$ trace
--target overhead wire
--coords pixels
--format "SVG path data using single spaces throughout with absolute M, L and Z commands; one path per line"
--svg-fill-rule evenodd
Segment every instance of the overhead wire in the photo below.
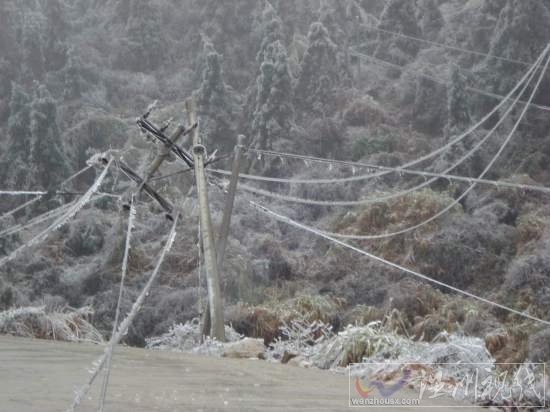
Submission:
M 148 295 L 152 286 L 158 275 L 167 254 L 173 245 L 176 235 L 176 227 L 178 222 L 179 214 L 176 214 L 170 231 L 166 239 L 166 242 L 157 260 L 157 263 L 147 282 L 124 320 L 120 324 L 116 332 L 111 338 L 104 352 L 92 365 L 90 372 L 90 376 L 87 382 L 77 389 L 75 396 L 71 404 L 66 412 L 74 412 L 76 407 L 78 407 L 89 391 L 94 381 L 106 365 L 107 358 L 111 355 L 114 348 L 121 340 L 128 330 L 142 306 L 145 299 Z
M 373 169 L 394 171 L 404 174 L 408 174 L 426 177 L 435 177 L 448 180 L 454 180 L 469 183 L 475 182 L 492 186 L 550 193 L 550 187 L 536 185 L 522 184 L 504 181 L 500 181 L 448 174 L 397 168 L 350 161 L 342 161 L 304 156 L 302 157 L 309 161 L 327 163 L 334 163 L 348 166 L 369 168 Z M 310 179 L 269 177 L 259 175 L 239 174 L 239 179 L 277 183 L 300 184 L 330 184 L 361 181 L 366 179 L 371 174 L 354 176 L 339 178 L 328 178 Z M 207 172 L 225 176 L 231 176 L 232 172 L 228 170 L 218 169 L 206 169 Z M 288 153 L 280 152 L 271 152 L 270 155 L 278 157 L 287 157 Z M 247 149 L 250 151 L 265 153 L 263 150 Z M 289 157 L 294 157 L 292 153 Z
M 382 65 L 388 66 L 403 72 L 406 72 L 415 76 L 424 78 L 434 82 L 448 86 L 449 82 L 434 76 L 419 72 L 418 70 L 414 70 L 414 73 L 407 67 L 392 63 L 374 56 L 353 50 L 352 53 L 359 57 L 369 60 Z M 505 96 L 499 94 L 487 91 L 471 86 L 466 86 L 466 90 L 495 99 L 501 99 Z M 530 106 L 545 111 L 550 111 L 550 107 L 548 106 L 535 103 L 530 103 Z M 524 100 L 519 102 L 523 104 L 527 104 Z
M 380 32 L 400 37 L 427 44 L 452 50 L 479 56 L 482 57 L 487 57 L 520 65 L 527 66 L 531 66 L 533 63 L 504 57 L 488 53 L 481 52 L 472 50 L 465 48 L 454 46 L 409 35 L 402 33 L 396 32 L 386 29 L 364 23 L 363 25 Z
M 375 235 L 350 235 L 328 232 L 324 232 L 331 236 L 346 239 L 365 240 L 386 238 L 404 234 L 415 230 L 432 222 L 445 214 L 457 205 L 476 187 L 478 183 L 474 182 L 459 196 L 450 203 L 444 208 L 435 214 L 419 223 L 403 229 L 392 232 L 388 232 Z M 527 111 L 527 106 L 524 106 L 523 110 L 507 137 L 497 152 L 484 169 L 479 176 L 482 179 L 498 159 L 510 141 L 519 126 Z M 529 98 L 531 101 L 538 90 L 544 74 L 544 71 L 539 78 Z M 550 62 L 550 55 L 545 62 L 545 69 L 547 68 Z
M 0 220 L 4 219 L 4 218 L 14 214 L 23 209 L 37 202 L 42 199 L 42 196 L 48 194 L 48 192 L 43 192 L 39 194 L 35 194 L 36 197 L 9 211 L 4 213 L 0 216 Z M 88 165 L 83 168 L 67 178 L 58 185 L 59 188 L 61 188 L 70 181 L 74 179 L 92 167 Z
M 83 207 L 89 202 L 95 192 L 97 192 L 101 184 L 106 176 L 113 161 L 112 156 L 97 179 L 83 196 L 73 205 L 68 210 L 68 211 L 59 217 L 45 229 L 27 242 L 16 249 L 7 255 L 0 259 L 0 267 L 12 260 L 22 251 L 33 245 L 42 241 L 52 232 L 63 225 L 69 220 Z
M 115 315 L 111 337 L 115 337 L 118 326 L 121 309 L 124 290 L 124 285 L 127 272 L 132 231 L 134 227 L 134 222 L 136 214 L 136 211 L 134 203 L 134 197 L 131 196 L 130 200 L 127 230 L 122 265 L 121 276 L 119 290 L 119 294 L 115 311 Z M 111 369 L 112 355 L 113 355 L 114 347 L 107 352 L 105 364 L 106 363 L 104 376 L 99 401 L 99 412 L 103 412 L 105 404 L 106 395 L 107 393 Z
M 416 186 L 387 195 L 368 198 L 359 200 L 347 201 L 332 201 L 308 199 L 292 196 L 278 194 L 270 191 L 255 188 L 242 184 L 241 188 L 249 192 L 264 196 L 297 203 L 324 206 L 346 206 L 359 205 L 385 201 L 408 194 L 428 186 L 440 177 L 434 177 Z M 536 73 L 538 67 L 548 50 L 548 46 L 538 59 L 535 66 L 530 69 L 530 79 L 525 84 L 522 90 L 515 99 L 513 103 L 509 106 L 504 114 L 483 139 L 479 142 L 469 151 L 450 167 L 443 172 L 445 174 L 454 169 L 474 154 L 492 135 L 504 121 L 508 114 L 510 113 L 529 85 L 530 81 Z M 531 96 L 531 101 L 534 96 L 544 76 L 547 65 L 545 65 Z M 365 179 L 381 173 L 377 173 L 365 176 Z M 497 160 L 493 159 L 491 165 Z M 523 113 L 527 112 L 524 109 Z M 524 119 L 522 114 L 521 119 Z
M 520 88 L 536 68 L 534 64 L 523 76 L 506 96 L 491 110 L 482 118 L 458 136 L 452 138 L 449 142 L 427 154 L 410 161 L 399 167 L 389 169 L 386 168 L 382 171 L 371 174 L 367 176 L 361 176 L 357 178 L 361 180 L 378 178 L 393 173 L 407 173 L 407 169 L 421 163 L 447 151 L 453 146 L 465 139 L 499 111 L 506 103 Z M 330 160 L 299 155 L 288 154 L 284 156 L 305 159 L 313 159 L 317 161 L 322 161 L 335 163 L 339 162 L 343 164 L 349 164 L 349 162 L 345 162 L 334 160 Z M 258 153 L 269 153 L 278 156 L 279 152 L 269 151 L 261 151 L 257 149 L 248 149 L 248 151 L 254 151 Z M 536 61 L 541 61 L 543 57 L 543 52 Z M 381 169 L 382 167 L 377 167 Z
M 453 208 L 476 187 L 477 183 L 472 183 L 460 196 L 444 208 L 435 214 L 419 223 L 396 231 L 369 235 L 359 235 L 343 234 L 325 231 L 322 232 L 333 237 L 357 240 L 371 240 L 387 238 L 407 233 L 413 231 L 430 223 L 442 216 Z M 523 110 L 507 137 L 495 155 L 480 175 L 480 179 L 487 173 L 499 157 L 507 145 L 510 141 L 526 113 L 528 106 L 524 106 Z M 533 99 L 537 91 L 544 76 L 544 70 L 539 77 L 535 86 L 528 100 Z M 545 70 L 550 62 L 550 55 L 545 62 Z M 524 92 L 530 82 L 529 79 L 524 88 Z M 508 113 L 512 110 L 513 105 L 508 109 Z M 498 126 L 498 122 L 493 129 L 494 131 Z M 504 120 L 505 115 L 499 120 Z M 533 71 L 533 75 L 537 72 Z M 477 144 L 484 143 L 482 141 Z M 518 97 L 522 95 L 523 91 Z
M 453 286 L 435 279 L 426 275 L 390 261 L 359 248 L 344 242 L 316 229 L 300 223 L 290 218 L 277 213 L 260 204 L 251 201 L 248 203 L 265 215 L 271 217 L 276 220 L 303 230 L 330 241 L 343 247 L 361 254 L 375 261 L 398 270 L 409 274 L 429 282 L 476 300 L 530 320 L 535 321 L 550 326 L 550 321 L 545 320 L 529 314 L 490 300 L 462 289 Z

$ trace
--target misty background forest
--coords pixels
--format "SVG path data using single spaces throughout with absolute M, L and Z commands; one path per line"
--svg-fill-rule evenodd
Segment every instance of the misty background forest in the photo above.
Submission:
M 25 243 L 46 223 L 9 231 L 75 199 L 77 195 L 55 195 L 61 182 L 86 166 L 87 158 L 110 149 L 121 150 L 125 162 L 141 172 L 156 154 L 156 147 L 141 134 L 134 121 L 157 99 L 159 108 L 150 115 L 157 124 L 185 122 L 183 100 L 192 95 L 197 101 L 201 137 L 210 154 L 230 155 L 241 133 L 248 148 L 397 167 L 445 145 L 485 116 L 510 92 L 550 41 L 550 3 L 545 0 L 231 0 L 1 0 L 0 5 L 0 179 L 3 190 L 41 190 L 49 192 L 36 203 L 0 219 L 0 254 L 4 257 Z M 238 191 L 221 281 L 225 321 L 241 334 L 274 343 L 288 319 L 324 322 L 336 333 L 350 324 L 365 325 L 380 319 L 399 336 L 429 343 L 444 331 L 483 339 L 492 356 L 500 362 L 549 361 L 550 328 L 413 277 L 256 212 L 248 203 L 251 198 L 290 218 L 325 231 L 359 235 L 392 233 L 430 218 L 465 193 L 469 182 L 440 178 L 420 189 L 386 201 L 348 206 L 294 203 Z M 547 192 L 480 184 L 440 217 L 415 230 L 382 239 L 349 241 L 357 247 L 466 291 L 546 320 L 550 311 L 550 206 Z M 48 313 L 78 310 L 105 339 L 111 332 L 117 302 L 127 220 L 116 198 L 95 198 L 68 223 L 0 268 L 0 311 L 40 306 Z M 152 289 L 123 342 L 142 347 L 149 338 L 167 333 L 173 326 L 199 317 L 208 298 L 198 245 L 198 208 L 193 173 L 180 173 L 153 183 L 158 192 L 183 208 L 175 242 Z M 484 178 L 524 185 L 550 186 L 550 77 L 547 73 L 514 136 Z M 477 178 L 502 145 L 524 106 L 520 103 L 507 117 L 501 109 L 466 138 L 441 155 L 414 167 L 424 171 Z M 139 198 L 121 313 L 127 313 L 148 278 L 171 223 L 157 203 L 145 196 Z M 287 196 L 327 201 L 354 200 L 406 190 L 427 180 L 422 176 L 392 172 L 377 179 L 317 185 L 246 181 L 245 185 Z M 369 173 L 363 168 L 247 152 L 245 173 L 279 178 L 334 179 Z M 211 173 L 209 191 L 214 228 L 220 224 L 225 198 L 223 176 Z M 103 182 L 102 191 L 120 194 L 134 184 L 114 168 Z M 91 168 L 61 188 L 68 192 L 85 192 L 100 173 Z M 497 130 L 475 153 L 449 172 L 445 172 L 501 121 Z M 8 212 L 32 197 L 1 196 L 0 213 Z M 159 174 L 177 173 L 183 166 L 172 158 Z M 344 364 L 367 354 L 355 347 Z M 229 157 L 212 167 L 228 170 L 232 165 Z

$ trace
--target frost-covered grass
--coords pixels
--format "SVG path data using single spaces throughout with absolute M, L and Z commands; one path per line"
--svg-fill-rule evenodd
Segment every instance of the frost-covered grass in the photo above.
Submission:
M 73 309 L 67 308 L 59 310 L 47 310 L 45 306 L 39 307 L 25 307 L 8 310 L 0 313 L 0 333 L 18 336 L 65 341 L 85 341 L 97 343 L 104 342 L 100 332 L 88 321 L 93 314 L 92 307 L 85 307 L 78 309 Z
M 217 356 L 221 356 L 224 352 L 224 347 L 222 342 L 201 335 L 201 328 L 198 319 L 194 319 L 183 324 L 182 323 L 173 325 L 169 331 L 160 336 L 150 338 L 146 340 L 146 348 L 149 349 L 179 351 Z M 225 335 L 228 342 L 234 342 L 244 338 L 231 327 L 226 325 L 225 328 Z

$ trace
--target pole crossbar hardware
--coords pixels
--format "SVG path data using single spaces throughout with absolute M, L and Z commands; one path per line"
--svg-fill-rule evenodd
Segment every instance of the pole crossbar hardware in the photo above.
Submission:
M 166 218 L 173 221 L 173 216 L 172 216 L 174 208 L 172 204 L 155 191 L 149 184 L 145 183 L 143 179 L 134 171 L 127 165 L 123 161 L 119 159 L 117 162 L 119 168 L 126 176 L 137 184 L 142 186 L 142 190 L 147 194 L 160 205 L 162 209 L 166 212 Z M 129 205 L 125 203 L 123 205 L 124 208 L 129 210 Z
M 210 323 L 209 332 L 210 336 L 220 341 L 225 341 L 225 333 L 223 317 L 223 311 L 218 264 L 216 256 L 216 249 L 212 226 L 208 200 L 208 189 L 205 171 L 206 148 L 201 143 L 198 127 L 194 127 L 191 132 L 191 136 L 193 147 L 193 157 L 200 212 L 201 235 L 205 261 L 209 306 Z M 185 103 L 189 124 L 197 124 L 196 104 L 195 100 L 191 96 Z
M 141 130 L 158 140 L 167 147 L 169 147 L 171 152 L 175 154 L 178 158 L 185 162 L 189 167 L 193 167 L 193 159 L 191 155 L 184 149 L 179 146 L 169 138 L 157 127 L 149 121 L 148 121 L 146 117 L 142 117 L 137 120 L 137 123 Z M 188 129 L 184 129 L 181 137 L 185 136 L 189 134 L 198 127 L 198 123 L 194 122 Z

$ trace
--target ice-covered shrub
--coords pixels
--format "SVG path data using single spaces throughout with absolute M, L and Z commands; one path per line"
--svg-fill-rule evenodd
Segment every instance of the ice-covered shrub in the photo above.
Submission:
M 196 318 L 185 323 L 175 324 L 165 333 L 160 336 L 146 339 L 146 348 L 150 349 L 179 351 L 221 356 L 224 351 L 223 343 L 201 335 L 200 321 Z M 242 339 L 242 335 L 238 334 L 231 326 L 225 325 L 225 334 L 227 342 L 234 342 Z
M 69 309 L 67 308 L 56 311 L 49 311 L 43 306 L 41 307 L 29 307 L 13 309 L 6 311 L 0 313 L 0 333 L 26 337 L 68 341 L 87 341 L 99 343 L 103 341 L 101 334 L 90 324 L 90 319 L 93 314 L 93 310 L 89 307 L 85 307 L 78 309 Z
M 547 363 L 550 362 L 550 328 L 546 328 L 539 331 L 530 336 L 528 342 L 528 346 L 529 360 L 533 362 L 543 362 Z

